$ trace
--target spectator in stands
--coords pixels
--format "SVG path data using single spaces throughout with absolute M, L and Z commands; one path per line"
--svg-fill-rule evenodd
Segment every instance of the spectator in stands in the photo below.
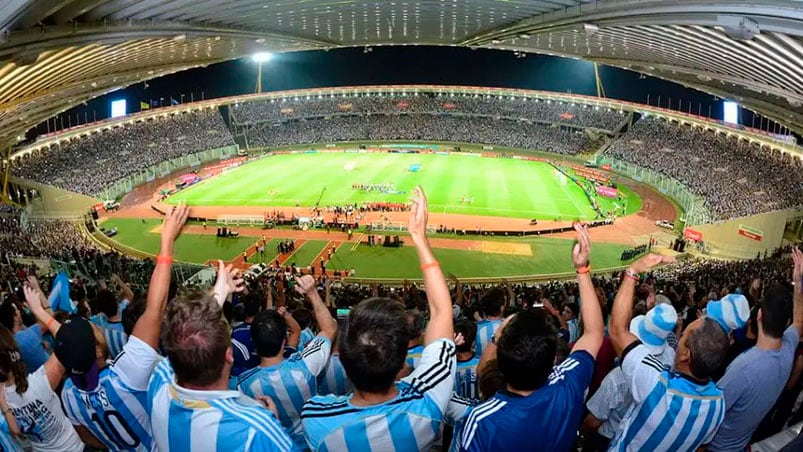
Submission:
M 505 325 L 501 326 L 484 352 L 479 365 L 480 373 L 485 372 L 484 364 L 495 357 L 507 386 L 488 400 L 471 411 L 465 423 L 460 442 L 461 450 L 474 451 L 497 450 L 528 450 L 536 446 L 545 450 L 568 450 L 574 442 L 584 409 L 583 404 L 584 395 L 593 375 L 595 357 L 603 340 L 604 328 L 601 310 L 590 275 L 589 255 L 591 244 L 587 229 L 577 223 L 578 242 L 572 251 L 572 261 L 577 272 L 580 296 L 583 300 L 582 309 L 584 332 L 575 344 L 573 351 L 561 365 L 553 368 L 557 344 L 557 332 L 552 319 L 546 310 L 536 308 L 523 311 L 511 317 Z
M 490 343 L 496 332 L 503 322 L 504 307 L 504 292 L 500 289 L 490 291 L 480 301 L 484 317 L 477 325 L 477 330 L 475 342 L 475 353 L 481 357 L 486 346 Z
M 457 362 L 454 392 L 460 397 L 471 400 L 480 400 L 479 387 L 479 380 L 477 369 L 480 357 L 475 352 L 475 341 L 477 330 L 477 325 L 472 321 L 466 318 L 462 318 L 455 322 L 455 334 L 462 336 L 463 343 L 456 347 L 456 356 Z
M 724 402 L 722 394 L 711 379 L 725 358 L 728 346 L 727 334 L 715 319 L 707 317 L 700 318 L 688 326 L 681 337 L 672 372 L 668 370 L 628 328 L 631 316 L 635 286 L 641 274 L 661 263 L 672 262 L 670 257 L 648 254 L 631 264 L 624 277 L 615 298 L 609 329 L 614 349 L 620 354 L 622 370 L 628 381 L 635 406 L 629 410 L 611 444 L 612 449 L 693 451 L 702 445 L 710 442 L 724 418 Z
M 738 356 L 728 367 L 718 386 L 725 396 L 725 418 L 719 430 L 709 446 L 709 450 L 718 451 L 743 450 L 761 421 L 770 410 L 783 390 L 791 373 L 793 362 L 803 326 L 803 295 L 798 287 L 794 292 L 794 299 L 785 287 L 773 286 L 766 291 L 757 315 L 758 334 L 756 345 Z M 803 253 L 793 247 L 792 253 L 794 261 L 793 281 L 799 284 L 803 277 Z M 793 312 L 789 311 L 792 304 Z
M 633 401 L 630 389 L 630 384 L 621 366 L 617 366 L 605 377 L 599 389 L 587 402 L 588 413 L 582 425 L 588 434 L 584 450 L 606 451 Z M 630 323 L 630 330 L 664 368 L 670 368 L 675 361 L 675 351 L 667 342 L 667 338 L 677 325 L 677 313 L 670 304 L 658 304 L 643 315 L 635 316 Z
M 44 334 L 48 331 L 44 324 L 38 323 L 26 328 L 23 323 L 20 309 L 17 304 L 13 302 L 11 298 L 7 297 L 0 305 L 0 324 L 9 329 L 13 333 L 15 341 L 19 348 L 24 364 L 30 369 L 38 369 L 48 360 L 49 356 L 42 343 Z M 50 307 L 46 300 L 42 305 L 45 310 L 52 312 Z M 38 283 L 32 284 L 32 280 L 28 280 L 28 284 L 34 287 L 38 288 Z M 35 289 L 39 293 L 38 289 Z
M 426 234 L 428 214 L 426 197 L 420 187 L 415 190 L 408 227 L 412 241 L 416 248 L 424 275 L 430 318 L 425 334 L 425 347 L 419 365 L 410 376 L 396 382 L 396 376 L 404 365 L 408 343 L 407 324 L 403 307 L 394 300 L 383 298 L 370 298 L 357 305 L 350 314 L 348 329 L 339 343 L 341 360 L 355 392 L 349 397 L 314 397 L 304 405 L 301 418 L 307 443 L 311 449 L 388 450 L 399 444 L 411 445 L 420 450 L 428 450 L 437 437 L 454 387 L 455 351 L 451 300 L 446 282 L 430 248 Z M 371 420 L 381 415 L 385 421 L 380 423 Z
M 303 449 L 305 444 L 299 416 L 304 403 L 317 393 L 317 377 L 321 374 L 329 359 L 333 339 L 337 331 L 337 325 L 318 294 L 313 276 L 306 275 L 296 279 L 295 291 L 306 296 L 312 306 L 315 319 L 321 329 L 318 335 L 313 338 L 301 352 L 286 360 L 283 355 L 288 329 L 284 316 L 277 311 L 267 310 L 257 315 L 251 328 L 251 333 L 255 347 L 260 357 L 260 366 L 241 374 L 236 386 L 245 394 L 253 397 L 268 396 L 278 405 L 280 423 L 288 430 L 296 445 Z
M 287 451 L 293 448 L 292 441 L 276 418 L 276 407 L 269 398 L 252 399 L 237 391 L 228 390 L 230 371 L 233 363 L 230 330 L 222 312 L 222 306 L 232 292 L 243 290 L 242 276 L 220 261 L 214 295 L 192 294 L 181 296 L 169 303 L 162 333 L 162 345 L 168 358 L 158 365 L 149 385 L 148 395 L 154 444 L 160 451 L 183 450 L 194 444 L 214 444 L 221 449 L 237 450 L 241 449 Z
M 55 391 L 63 381 L 64 369 L 59 363 L 55 356 L 51 356 L 44 364 L 29 374 L 20 351 L 9 329 L 0 326 L 0 379 L 2 379 L 5 400 L 15 417 L 21 431 L 34 451 L 57 451 L 80 452 L 84 451 L 84 445 L 66 417 Z M 41 300 L 44 296 L 37 290 L 26 284 L 24 289 L 27 306 L 39 321 L 47 325 L 50 333 L 56 335 L 61 325 L 41 306 Z
M 162 320 L 167 302 L 171 278 L 171 263 L 168 257 L 172 256 L 175 242 L 189 214 L 189 209 L 184 205 L 167 210 L 161 234 L 161 246 L 155 269 L 150 282 L 145 310 L 134 326 L 131 336 L 123 348 L 123 352 L 109 365 L 101 328 L 93 325 L 77 315 L 67 320 L 56 336 L 55 354 L 71 378 L 65 383 L 61 396 L 67 415 L 75 426 L 85 443 L 100 449 L 150 451 L 153 444 L 147 398 L 148 383 L 156 365 L 161 359 L 158 351 Z
M 249 295 L 244 298 L 239 306 L 243 306 L 244 321 L 233 328 L 231 333 L 234 356 L 234 361 L 231 373 L 232 377 L 239 377 L 242 373 L 259 365 L 260 360 L 253 343 L 251 329 L 254 319 L 261 309 L 260 302 Z
M 301 329 L 301 334 L 298 346 L 298 351 L 303 351 L 307 344 L 315 338 L 315 334 L 312 330 L 313 318 L 312 313 L 308 310 L 304 308 L 293 310 L 292 314 L 295 320 Z
M 424 347 L 422 341 L 426 325 L 426 320 L 421 312 L 416 309 L 410 309 L 405 312 L 408 328 L 408 348 L 406 362 L 407 372 L 411 371 L 416 368 L 421 358 Z

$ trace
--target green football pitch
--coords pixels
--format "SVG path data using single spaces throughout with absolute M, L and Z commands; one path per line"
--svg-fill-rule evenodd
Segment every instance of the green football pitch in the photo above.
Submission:
M 597 217 L 582 189 L 548 163 L 504 158 L 484 158 L 477 155 L 461 154 L 442 155 L 431 154 L 359 153 L 336 152 L 270 155 L 204 181 L 170 197 L 168 203 L 184 201 L 191 206 L 312 206 L 320 199 L 321 206 L 377 202 L 405 203 L 416 184 L 423 186 L 428 195 L 431 212 L 523 218 L 589 220 Z M 628 214 L 640 210 L 641 198 L 625 187 L 620 187 L 625 199 Z M 368 192 L 352 188 L 354 184 L 391 184 L 397 193 Z M 597 196 L 597 201 L 603 210 L 613 210 L 619 201 Z M 412 165 L 420 165 L 420 171 L 409 171 Z

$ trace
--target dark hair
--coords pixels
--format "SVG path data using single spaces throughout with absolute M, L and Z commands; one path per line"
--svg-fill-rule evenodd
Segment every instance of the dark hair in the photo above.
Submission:
M 161 337 L 163 347 L 175 372 L 177 384 L 188 384 L 207 386 L 220 379 L 225 367 L 225 356 L 231 345 L 230 329 L 216 300 L 203 293 L 195 293 L 180 297 L 168 304 L 164 325 Z
M 293 317 L 299 325 L 302 330 L 309 327 L 312 323 L 313 319 L 312 314 L 308 309 L 300 308 L 293 311 L 292 314 Z
M 236 304 L 233 308 L 232 312 L 233 322 L 244 322 L 245 318 L 245 307 L 243 303 Z
M 477 329 L 476 323 L 466 318 L 462 318 L 455 322 L 454 326 L 455 334 L 459 333 L 463 335 L 464 343 L 457 347 L 457 352 L 463 353 L 472 351 L 475 344 Z
M 265 310 L 256 315 L 250 329 L 251 339 L 258 354 L 262 357 L 272 357 L 281 352 L 287 337 L 287 324 L 284 318 L 275 310 Z
M 104 314 L 108 318 L 114 317 L 118 313 L 119 301 L 115 295 L 108 289 L 104 289 L 97 292 L 96 299 L 96 304 L 98 311 Z
M 777 284 L 772 284 L 766 291 L 762 301 L 761 308 L 762 315 L 761 326 L 764 333 L 773 338 L 782 338 L 785 330 L 789 324 L 792 314 L 792 296 L 789 290 L 782 286 Z
M 719 369 L 725 360 L 729 345 L 727 336 L 725 332 L 718 322 L 710 318 L 705 317 L 702 324 L 698 328 L 691 331 L 686 344 L 691 354 L 690 369 L 694 377 L 705 380 L 709 379 L 716 375 Z
M 416 309 L 411 309 L 406 311 L 405 312 L 405 316 L 408 330 L 408 341 L 418 340 L 425 330 L 426 324 L 426 320 L 423 314 Z
M 261 302 L 253 297 L 249 296 L 244 299 L 242 304 L 244 308 L 244 313 L 246 318 L 251 317 L 255 317 L 260 311 L 262 306 Z
M 15 308 L 14 303 L 11 298 L 8 298 L 0 304 L 0 325 L 5 327 L 12 331 L 13 331 L 16 312 Z
M 479 376 L 478 383 L 481 399 L 486 400 L 495 395 L 497 391 L 505 388 L 505 377 L 499 369 L 498 362 L 497 360 L 489 360 L 482 369 L 479 369 Z
M 16 392 L 21 395 L 28 390 L 27 369 L 25 364 L 21 357 L 19 350 L 11 330 L 3 326 L 0 326 L 0 382 L 7 382 L 9 375 L 13 375 L 15 382 Z
M 404 307 L 396 301 L 388 298 L 369 298 L 359 303 L 350 313 L 348 330 L 339 340 L 340 359 L 349 379 L 357 389 L 371 393 L 380 393 L 388 390 L 395 380 L 398 373 L 404 365 L 407 353 L 408 335 Z
M 481 296 L 480 300 L 480 304 L 482 307 L 483 312 L 486 317 L 491 316 L 500 316 L 502 313 L 502 308 L 505 296 L 505 292 L 500 288 L 494 288 Z
M 145 300 L 141 298 L 135 298 L 126 308 L 123 312 L 121 321 L 124 331 L 127 335 L 131 335 L 136 324 L 139 319 L 144 313 L 147 305 Z
M 538 389 L 544 385 L 554 365 L 558 333 L 545 310 L 541 309 L 529 309 L 520 312 L 512 318 L 504 330 L 498 344 L 497 361 L 506 381 L 513 389 L 526 391 Z
M 576 303 L 566 302 L 563 307 L 564 309 L 568 307 L 569 309 L 572 313 L 575 319 L 579 317 L 579 307 Z

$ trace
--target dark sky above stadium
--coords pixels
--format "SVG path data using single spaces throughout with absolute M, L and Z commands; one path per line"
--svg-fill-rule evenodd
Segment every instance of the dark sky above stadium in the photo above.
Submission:
M 530 54 L 519 59 L 510 51 L 441 47 L 396 46 L 392 47 L 375 47 L 367 54 L 362 47 L 325 51 L 299 52 L 279 54 L 263 66 L 263 91 L 354 85 L 420 83 L 470 85 L 535 89 L 596 95 L 593 65 L 587 62 L 564 58 Z M 178 73 L 139 84 L 91 101 L 62 115 L 64 126 L 109 116 L 109 100 L 127 98 L 129 113 L 139 111 L 139 102 L 153 100 L 169 106 L 171 96 L 178 101 L 184 100 L 227 96 L 254 92 L 258 65 L 249 58 Z M 720 118 L 722 113 L 721 101 L 710 95 L 652 77 L 640 78 L 639 74 L 616 68 L 600 66 L 600 73 L 607 97 L 643 103 L 657 104 L 659 95 L 663 107 L 679 108 L 678 101 L 682 101 L 682 110 L 687 113 L 691 102 L 691 112 Z M 752 117 L 745 115 L 742 122 L 747 124 Z M 44 125 L 38 128 L 40 133 L 46 131 Z

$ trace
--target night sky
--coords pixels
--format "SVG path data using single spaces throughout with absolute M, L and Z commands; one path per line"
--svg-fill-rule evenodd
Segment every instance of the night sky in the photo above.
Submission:
M 533 89 L 596 95 L 592 63 L 564 58 L 530 54 L 525 58 L 517 58 L 509 51 L 440 47 L 397 46 L 393 47 L 374 47 L 370 53 L 364 53 L 363 47 L 323 51 L 295 52 L 275 55 L 271 61 L 263 65 L 263 91 L 373 84 L 446 84 Z M 184 93 L 184 100 L 228 96 L 255 92 L 257 65 L 250 58 L 227 62 L 151 80 L 128 88 L 93 100 L 62 115 L 65 128 L 70 123 L 98 120 L 109 116 L 109 100 L 127 98 L 129 113 L 139 111 L 139 102 L 153 100 L 169 105 L 170 96 L 179 101 Z M 648 95 L 653 106 L 661 95 L 661 106 L 667 107 L 671 97 L 672 109 L 678 109 L 678 100 L 682 100 L 682 110 L 687 112 L 691 101 L 693 113 L 708 115 L 709 109 L 713 117 L 720 118 L 722 113 L 721 101 L 710 95 L 669 82 L 649 77 L 641 79 L 638 73 L 600 65 L 600 74 L 607 97 L 645 103 Z M 40 134 L 47 131 L 45 125 L 36 128 Z M 747 124 L 751 117 L 746 116 L 742 120 Z

